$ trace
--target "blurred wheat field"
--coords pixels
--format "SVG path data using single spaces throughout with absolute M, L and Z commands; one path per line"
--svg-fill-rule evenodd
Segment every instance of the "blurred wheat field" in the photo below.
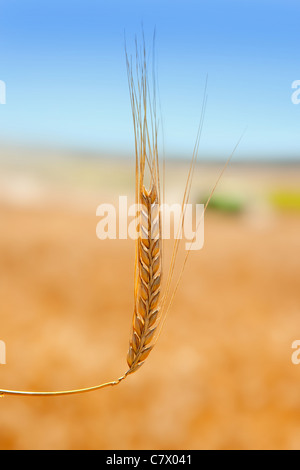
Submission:
M 267 195 L 275 188 L 299 189 L 300 168 L 250 167 L 231 165 L 218 188 L 223 193 L 233 192 L 246 198 L 247 208 L 241 215 L 212 210 L 205 215 L 205 241 L 203 250 L 191 254 L 172 308 L 157 346 L 141 369 L 117 387 L 80 396 L 48 398 L 3 398 L 0 402 L 0 449 L 300 449 L 300 367 L 291 363 L 291 343 L 300 337 L 299 281 L 300 277 L 300 212 L 270 206 Z M 116 201 L 119 195 L 132 192 L 133 162 L 81 161 L 47 162 L 41 169 L 34 163 L 30 169 L 20 168 L 19 164 L 2 164 L 0 179 L 0 339 L 6 342 L 7 365 L 0 365 L 0 384 L 2 388 L 45 390 L 84 387 L 115 379 L 125 372 L 133 305 L 134 244 L 131 240 L 98 240 L 96 236 L 96 207 L 103 202 Z M 202 197 L 215 182 L 219 168 L 201 166 L 196 170 L 193 193 L 194 200 Z M 170 164 L 169 198 L 179 197 L 178 184 L 184 188 L 184 173 L 180 164 Z

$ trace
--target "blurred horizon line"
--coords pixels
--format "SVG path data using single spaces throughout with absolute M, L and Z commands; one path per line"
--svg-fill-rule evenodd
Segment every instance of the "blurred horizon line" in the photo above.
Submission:
M 15 156 L 21 159 L 30 153 L 32 158 L 37 158 L 42 156 L 42 158 L 54 157 L 83 159 L 88 160 L 111 160 L 115 161 L 120 160 L 123 162 L 135 159 L 135 153 L 133 148 L 132 152 L 126 151 L 122 152 L 104 148 L 94 149 L 84 147 L 65 145 L 51 144 L 37 144 L 0 142 L 0 162 L 6 161 L 8 157 Z M 262 166 L 268 164 L 281 165 L 300 165 L 300 156 L 291 152 L 287 155 L 277 154 L 262 154 L 258 155 L 246 154 L 238 155 L 238 149 L 231 159 L 231 164 L 241 164 Z M 207 151 L 202 154 L 200 149 L 198 153 L 197 162 L 209 165 L 216 165 L 226 162 L 230 155 L 226 154 L 208 153 Z M 160 153 L 161 160 L 165 158 L 168 162 L 181 163 L 187 163 L 191 160 L 192 156 L 181 153 L 171 152 Z

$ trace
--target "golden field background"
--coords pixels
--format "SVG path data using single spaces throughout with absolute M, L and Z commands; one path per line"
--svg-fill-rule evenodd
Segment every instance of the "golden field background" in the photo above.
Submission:
M 218 188 L 217 194 L 232 197 L 242 205 L 242 211 L 210 210 L 205 214 L 205 243 L 202 251 L 191 253 L 173 305 L 158 343 L 143 367 L 117 387 L 76 396 L 49 398 L 4 397 L 0 401 L 0 449 L 300 449 L 300 367 L 291 363 L 292 342 L 300 337 L 300 213 L 297 201 L 300 184 L 300 166 L 239 164 L 231 162 Z M 103 202 L 116 202 L 119 195 L 132 195 L 134 180 L 134 160 L 84 158 L 80 155 L 52 155 L 19 157 L 16 150 L 1 159 L 0 167 L 0 339 L 6 342 L 7 365 L 0 365 L 0 388 L 50 390 L 86 387 L 118 378 L 126 371 L 126 357 L 133 307 L 133 282 L 134 244 L 129 240 L 99 240 L 96 236 L 96 207 Z M 194 203 L 209 192 L 218 176 L 223 164 L 206 165 L 199 162 L 195 173 L 192 196 Z M 186 163 L 168 162 L 166 176 L 167 193 L 173 202 L 180 201 L 188 168 Z

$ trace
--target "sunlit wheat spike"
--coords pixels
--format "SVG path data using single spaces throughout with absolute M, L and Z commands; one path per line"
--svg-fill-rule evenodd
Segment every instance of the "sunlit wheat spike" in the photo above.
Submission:
M 155 92 L 155 81 L 151 90 L 148 81 L 148 76 L 145 45 L 140 53 L 136 45 L 136 63 L 135 72 L 132 66 L 132 62 L 126 53 L 128 78 L 135 136 L 136 170 L 136 202 L 139 208 L 138 238 L 136 244 L 135 280 L 134 299 L 134 309 L 127 361 L 129 368 L 127 374 L 134 372 L 141 366 L 153 348 L 153 339 L 156 332 L 159 316 L 162 269 L 161 219 L 160 206 L 160 186 L 157 141 L 157 135 L 158 127 L 156 117 Z
M 156 329 L 156 323 L 159 309 L 158 305 L 160 297 L 161 275 L 161 250 L 160 245 L 161 241 L 160 232 L 160 213 L 157 209 L 159 205 L 158 200 L 156 187 L 154 185 L 149 192 L 143 185 L 140 196 L 143 205 L 140 207 L 139 226 L 139 237 L 137 243 L 137 247 L 138 259 L 136 273 L 136 281 L 137 285 L 132 330 L 127 358 L 127 362 L 129 367 L 128 373 L 135 372 L 143 363 L 153 348 L 152 342 Z

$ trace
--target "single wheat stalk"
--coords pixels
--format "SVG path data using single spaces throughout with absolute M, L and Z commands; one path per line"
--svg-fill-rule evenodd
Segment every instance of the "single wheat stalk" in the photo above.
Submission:
M 157 145 L 158 125 L 156 115 L 156 98 L 155 79 L 153 74 L 153 87 L 150 91 L 148 80 L 148 75 L 145 44 L 144 40 L 141 53 L 136 42 L 136 52 L 135 69 L 133 69 L 132 58 L 129 58 L 125 47 L 127 69 L 135 139 L 135 153 L 136 157 L 135 174 L 136 179 L 135 186 L 136 203 L 139 209 L 135 258 L 134 297 L 134 309 L 127 361 L 129 368 L 126 373 L 116 380 L 86 388 L 61 391 L 47 391 L 43 392 L 33 391 L 0 390 L 0 396 L 10 395 L 15 396 L 53 396 L 79 394 L 117 385 L 130 374 L 136 372 L 143 364 L 153 349 L 172 303 L 186 263 L 189 252 L 187 252 L 176 286 L 169 301 L 167 300 L 170 289 L 179 244 L 179 240 L 175 239 L 173 253 L 167 278 L 165 291 L 163 296 L 161 290 L 163 256 L 161 230 L 161 194 Z M 197 156 L 203 122 L 206 100 L 205 96 L 202 108 L 202 112 L 190 168 L 188 175 L 182 205 L 183 209 L 188 200 L 190 192 L 193 173 Z M 222 175 L 232 155 L 231 155 L 223 168 Z M 184 221 L 184 210 L 182 216 L 182 225 Z M 215 189 L 216 185 L 212 190 L 210 198 Z

